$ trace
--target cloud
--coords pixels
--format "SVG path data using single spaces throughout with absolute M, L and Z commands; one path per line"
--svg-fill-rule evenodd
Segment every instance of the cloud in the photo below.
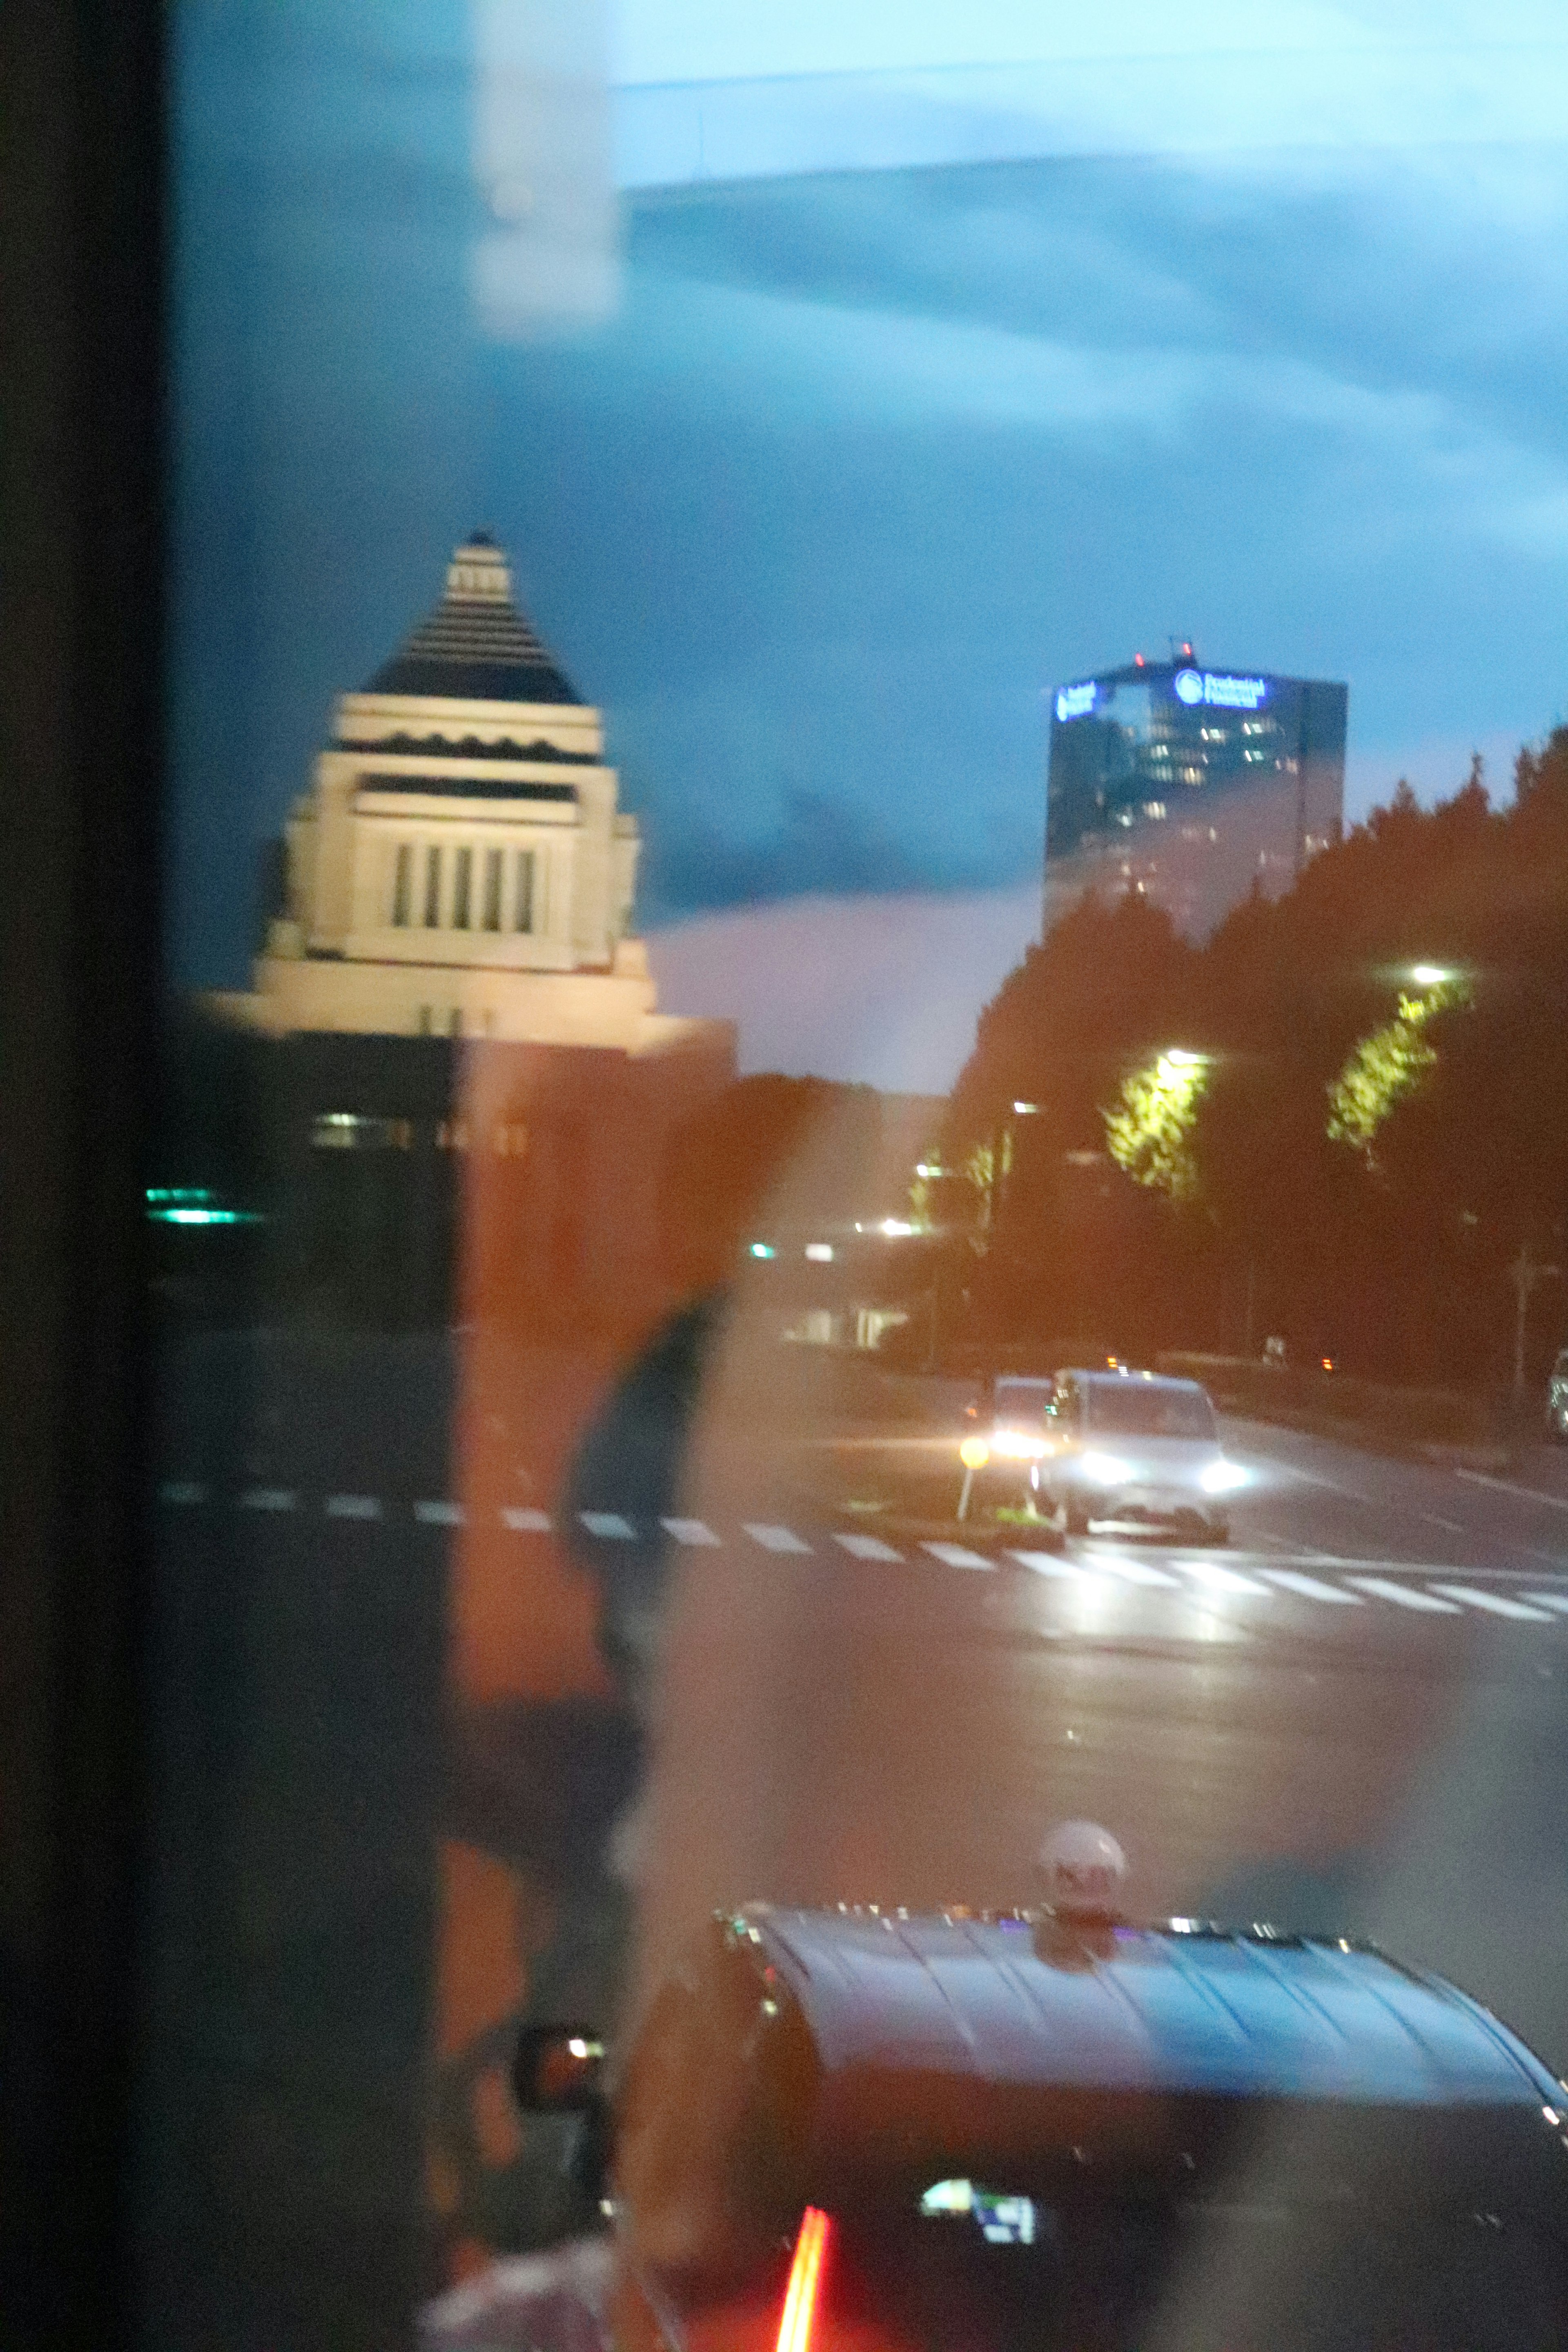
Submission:
M 972 1051 L 979 1013 L 1038 935 L 1042 894 L 1037 884 L 1008 891 L 955 896 L 900 895 L 832 900 L 815 899 L 710 917 L 655 934 L 649 940 L 650 964 L 665 1012 L 705 1013 L 738 1023 L 740 1068 L 868 1083 L 893 1092 L 946 1093 Z

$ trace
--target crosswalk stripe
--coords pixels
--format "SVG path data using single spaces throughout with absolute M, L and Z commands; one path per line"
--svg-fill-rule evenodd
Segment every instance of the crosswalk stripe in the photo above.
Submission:
M 1317 1578 L 1299 1571 L 1272 1569 L 1262 1571 L 1269 1582 L 1305 1598 L 1323 1602 L 1345 1605 L 1364 1605 L 1361 1596 L 1342 1587 L 1329 1584 Z
M 1463 1614 L 1458 1602 L 1440 1598 L 1419 1588 L 1376 1577 L 1357 1576 L 1350 1580 L 1366 1593 L 1414 1612 L 1452 1614 Z
M 864 1560 L 902 1564 L 902 1555 L 888 1544 L 871 1536 L 851 1533 L 837 1533 L 835 1540 L 854 1558 Z
M 620 1514 L 584 1510 L 578 1515 L 582 1524 L 590 1534 L 602 1539 L 623 1540 L 635 1540 L 636 1530 L 630 1522 Z
M 1530 1591 L 1521 1596 L 1526 1601 L 1561 1614 L 1568 1615 L 1568 1593 L 1557 1592 Z
M 1553 1621 L 1549 1612 L 1474 1586 L 1445 1583 L 1433 1586 L 1432 1590 L 1439 1596 L 1462 1602 L 1476 1609 L 1514 1621 L 1550 1624 Z
M 1196 1582 L 1213 1586 L 1215 1590 L 1260 1597 L 1270 1597 L 1268 1587 L 1234 1570 L 1211 1561 L 1184 1563 L 1185 1573 Z
M 1053 1579 L 1072 1580 L 1085 1572 L 1056 1553 L 1026 1549 L 1010 1549 L 1007 1556 L 1021 1565 L 1037 1573 Z
M 345 1493 L 331 1495 L 326 1499 L 324 1507 L 327 1516 L 336 1518 L 359 1521 L 379 1520 L 383 1515 L 380 1497 Z
M 549 1533 L 552 1526 L 549 1513 L 536 1507 L 502 1507 L 500 1516 L 503 1523 L 510 1531 Z
M 254 1487 L 245 1491 L 239 1498 L 240 1507 L 252 1510 L 279 1513 L 292 1512 L 297 1507 L 298 1496 L 295 1490 L 270 1487 Z
M 702 1520 L 666 1517 L 659 1523 L 679 1543 L 687 1547 L 719 1546 L 721 1540 Z
M 1147 1562 L 1132 1558 L 1106 1553 L 1096 1556 L 1094 1565 L 1128 1582 L 1142 1587 L 1163 1587 L 1169 1589 L 1180 1589 L 1180 1580 L 1173 1575 Z
M 765 1523 L 743 1523 L 744 1531 L 763 1549 L 771 1552 L 782 1554 L 810 1554 L 812 1547 L 786 1528 Z
M 926 1542 L 921 1547 L 943 1564 L 953 1568 L 988 1570 L 994 1566 L 994 1562 L 987 1558 L 959 1545 L 941 1542 Z
M 432 1499 L 415 1502 L 414 1516 L 419 1524 L 441 1526 L 462 1526 L 465 1522 L 465 1514 L 462 1506 L 451 1501 Z

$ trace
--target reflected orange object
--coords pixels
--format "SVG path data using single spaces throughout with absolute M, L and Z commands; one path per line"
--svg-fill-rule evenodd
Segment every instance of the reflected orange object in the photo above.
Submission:
M 775 2352 L 809 2352 L 830 2224 L 829 2216 L 820 2209 L 809 2206 L 805 2209 L 791 2268 Z

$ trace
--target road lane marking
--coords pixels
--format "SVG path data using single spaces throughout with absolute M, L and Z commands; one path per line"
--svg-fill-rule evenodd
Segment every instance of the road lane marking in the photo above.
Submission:
M 1019 1564 L 1041 1575 L 1058 1580 L 1071 1580 L 1089 1572 L 1055 1553 L 1015 1549 L 1009 1550 L 1007 1556 Z
M 1546 1623 L 1555 1622 L 1548 1612 L 1496 1593 L 1485 1591 L 1477 1587 L 1452 1583 L 1433 1585 L 1432 1590 L 1440 1596 L 1459 1601 L 1483 1612 L 1516 1621 Z
M 246 1509 L 278 1513 L 291 1512 L 297 1507 L 298 1496 L 296 1490 L 258 1486 L 247 1489 L 239 1497 L 239 1507 Z
M 700 1519 L 667 1517 L 661 1518 L 660 1524 L 679 1543 L 688 1547 L 720 1547 L 721 1539 Z
M 1183 1563 L 1185 1573 L 1198 1583 L 1211 1585 L 1215 1590 L 1258 1597 L 1271 1597 L 1268 1587 L 1232 1569 L 1211 1562 Z
M 1522 1596 L 1525 1601 L 1558 1613 L 1568 1615 L 1568 1594 L 1558 1592 L 1531 1591 Z
M 953 1568 L 988 1570 L 994 1565 L 991 1559 L 958 1545 L 942 1542 L 926 1542 L 921 1547 L 943 1564 Z
M 462 1526 L 465 1522 L 465 1514 L 462 1506 L 452 1501 L 432 1499 L 415 1502 L 414 1516 L 419 1524 L 440 1526 Z
M 628 1520 L 619 1514 L 584 1510 L 578 1515 L 582 1524 L 590 1534 L 601 1539 L 622 1540 L 636 1540 L 636 1529 Z
M 166 1504 L 183 1507 L 198 1506 L 206 1499 L 208 1489 L 199 1482 L 188 1480 L 176 1480 L 163 1483 L 159 1489 L 160 1499 Z
M 1414 1612 L 1451 1614 L 1463 1614 L 1458 1602 L 1438 1598 L 1433 1593 L 1384 1578 L 1359 1576 L 1350 1580 L 1363 1591 Z
M 864 1560 L 902 1564 L 902 1554 L 880 1539 L 868 1535 L 850 1533 L 837 1533 L 834 1539 L 854 1558 Z
M 1108 1570 L 1116 1577 L 1138 1586 L 1180 1589 L 1180 1579 L 1164 1570 L 1131 1557 L 1102 1553 L 1096 1556 L 1095 1566 Z
M 1438 1527 L 1448 1532 L 1466 1533 L 1464 1525 L 1434 1512 L 1423 1511 L 1419 1514 L 1426 1522 Z
M 743 1524 L 744 1531 L 763 1549 L 776 1554 L 810 1554 L 813 1548 L 787 1528 L 770 1524 L 747 1522 Z
M 1360 1595 L 1305 1573 L 1285 1570 L 1269 1569 L 1261 1571 L 1270 1583 L 1315 1601 L 1343 1605 L 1364 1605 Z
M 378 1496 L 342 1493 L 329 1496 L 325 1502 L 325 1515 L 339 1519 L 363 1521 L 379 1520 L 382 1516 L 382 1503 Z
M 552 1522 L 549 1513 L 535 1507 L 502 1507 L 500 1513 L 502 1522 L 510 1531 L 547 1533 L 551 1531 Z
M 1489 1475 L 1464 1469 L 1457 1469 L 1455 1475 L 1487 1487 L 1504 1492 L 1568 1512 L 1568 1497 L 1556 1496 Z

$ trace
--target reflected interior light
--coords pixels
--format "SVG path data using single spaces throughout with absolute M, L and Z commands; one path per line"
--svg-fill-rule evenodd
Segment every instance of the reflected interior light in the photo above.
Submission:
M 880 1232 L 889 1238 L 912 1235 L 915 1230 L 913 1224 L 906 1221 L 888 1217 L 881 1221 Z
M 1013 1104 L 1014 1114 L 1022 1116 L 1037 1115 L 1038 1108 L 1037 1103 L 1016 1099 Z
M 1413 967 L 1412 977 L 1419 986 L 1439 986 L 1451 976 L 1447 968 L 1423 962 Z
M 808 2206 L 804 2212 L 791 2266 L 775 2352 L 809 2352 L 830 2223 L 828 2215 L 819 2208 Z
M 772 1260 L 776 1255 L 773 1247 L 763 1242 L 753 1242 L 750 1246 L 750 1255 L 754 1258 L 762 1260 Z
M 819 1263 L 832 1263 L 835 1255 L 833 1245 L 826 1243 L 817 1242 L 805 1244 L 805 1255 L 807 1260 Z
M 918 2210 L 922 2216 L 969 2213 L 973 2204 L 973 2184 L 968 2179 L 952 2179 L 935 2182 L 920 2198 Z

